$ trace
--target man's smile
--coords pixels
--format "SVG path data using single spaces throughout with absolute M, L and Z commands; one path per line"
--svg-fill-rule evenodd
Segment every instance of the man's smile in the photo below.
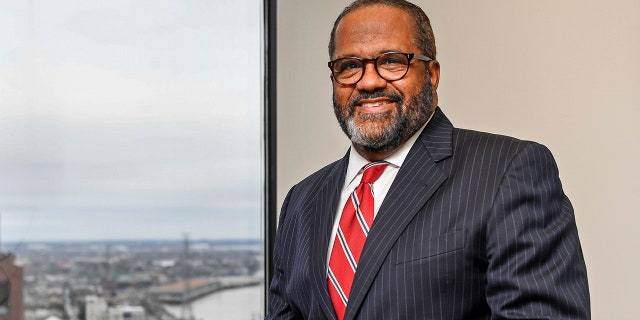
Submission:
M 357 102 L 356 107 L 354 111 L 361 113 L 377 113 L 388 112 L 396 108 L 397 101 L 395 99 L 391 99 L 387 97 L 381 97 L 383 98 L 369 99 L 363 99 Z

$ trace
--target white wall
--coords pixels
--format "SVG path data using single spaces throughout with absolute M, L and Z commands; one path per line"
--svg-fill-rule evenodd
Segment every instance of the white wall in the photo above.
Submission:
M 640 295 L 634 292 L 640 285 L 640 259 L 636 257 L 640 249 L 640 237 L 636 231 L 640 223 L 640 207 L 635 203 L 640 193 L 640 89 L 640 0 L 583 1 L 575 0 L 556 1 L 548 0 L 526 1 L 498 0 L 472 1 L 424 1 L 416 1 L 429 15 L 435 32 L 441 71 L 439 94 L 440 106 L 456 126 L 509 135 L 540 142 L 548 146 L 556 157 L 565 189 L 573 203 L 589 274 L 593 319 L 638 319 L 634 306 Z M 278 192 L 280 202 L 290 187 L 305 176 L 344 154 L 348 144 L 334 118 L 331 105 L 331 87 L 329 78 L 327 44 L 332 22 L 348 1 L 319 1 L 279 0 L 278 16 Z

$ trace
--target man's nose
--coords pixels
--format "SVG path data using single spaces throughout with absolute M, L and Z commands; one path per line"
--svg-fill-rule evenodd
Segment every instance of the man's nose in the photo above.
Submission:
M 375 62 L 372 61 L 367 63 L 363 66 L 363 73 L 362 77 L 355 87 L 359 90 L 371 92 L 382 88 L 386 87 L 387 81 L 381 77 L 376 70 L 375 66 Z

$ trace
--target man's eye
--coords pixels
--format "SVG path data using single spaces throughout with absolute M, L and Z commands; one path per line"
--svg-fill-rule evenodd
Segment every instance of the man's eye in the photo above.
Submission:
M 404 64 L 403 61 L 403 59 L 391 57 L 386 57 L 388 58 L 383 59 L 380 64 L 383 65 L 393 65 Z
M 348 61 L 339 65 L 338 70 L 341 71 L 345 71 L 349 70 L 356 69 L 360 68 L 360 64 L 356 61 Z

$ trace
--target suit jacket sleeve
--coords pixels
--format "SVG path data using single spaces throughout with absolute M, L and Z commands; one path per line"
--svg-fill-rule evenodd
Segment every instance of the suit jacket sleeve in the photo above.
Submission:
M 589 296 L 586 272 L 571 204 L 563 192 L 555 162 L 550 152 L 544 146 L 533 143 L 516 154 L 501 181 L 487 226 L 487 299 L 492 311 L 492 319 L 590 319 Z
M 269 290 L 268 313 L 265 319 L 295 319 L 296 317 L 285 296 L 286 277 L 285 276 L 285 266 L 287 259 L 285 259 L 283 251 L 287 241 L 288 233 L 282 230 L 286 218 L 287 210 L 293 188 L 292 188 L 286 196 L 282 206 L 279 218 L 279 224 L 274 247 L 274 252 L 273 256 L 274 260 L 274 275 L 271 281 Z

